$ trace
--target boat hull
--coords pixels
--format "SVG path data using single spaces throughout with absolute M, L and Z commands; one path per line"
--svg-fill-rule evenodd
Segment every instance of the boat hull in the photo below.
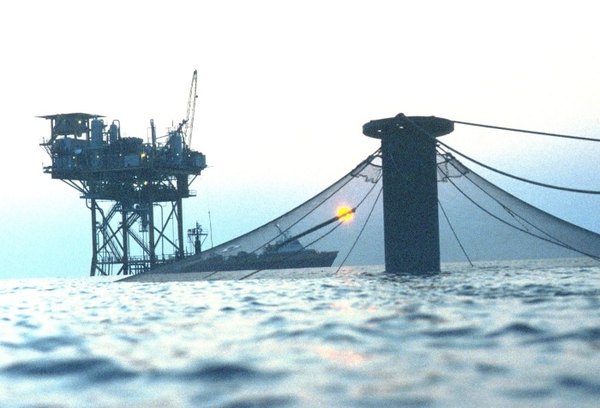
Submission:
M 218 257 L 210 258 L 193 263 L 185 268 L 188 272 L 220 271 L 257 270 L 292 269 L 318 267 L 331 267 L 339 251 L 328 251 L 320 252 L 307 250 L 303 251 L 290 253 L 283 252 L 279 253 L 271 253 L 267 255 L 240 254 L 228 258 Z

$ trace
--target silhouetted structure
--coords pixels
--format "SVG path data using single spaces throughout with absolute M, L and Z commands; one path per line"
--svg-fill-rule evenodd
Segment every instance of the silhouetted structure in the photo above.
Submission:
M 205 156 L 201 153 L 191 150 L 185 134 L 185 121 L 176 129 L 168 132 L 165 143 L 158 143 L 153 121 L 151 121 L 151 143 L 144 143 L 141 138 L 121 137 L 120 124 L 116 119 L 108 126 L 99 115 L 80 113 L 41 116 L 51 121 L 51 137 L 42 144 L 52 159 L 52 165 L 44 168 L 45 172 L 77 189 L 91 211 L 92 237 L 93 250 L 90 275 L 112 275 L 114 264 L 119 267 L 116 273 L 125 275 L 146 271 L 155 266 L 184 256 L 183 218 L 182 199 L 195 195 L 188 188 L 195 177 L 206 167 Z M 176 238 L 168 235 L 170 225 L 177 230 Z M 155 215 L 155 206 L 160 208 L 160 222 Z M 101 202 L 111 202 L 110 208 L 102 208 Z M 139 221 L 138 232 L 132 228 Z M 166 218 L 162 211 L 167 208 Z
M 386 271 L 396 273 L 419 273 L 436 272 L 440 270 L 440 257 L 437 186 L 436 137 L 450 133 L 455 128 L 452 121 L 434 117 L 407 117 L 400 113 L 397 117 L 370 121 L 363 126 L 363 133 L 368 136 L 381 139 L 383 178 L 384 228 Z

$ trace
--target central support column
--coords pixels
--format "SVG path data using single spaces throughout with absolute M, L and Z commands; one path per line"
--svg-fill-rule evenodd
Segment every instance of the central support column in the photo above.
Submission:
M 393 273 L 420 274 L 440 271 L 440 260 L 437 185 L 436 145 L 435 137 L 444 135 L 453 131 L 453 122 L 444 119 L 432 117 L 408 117 L 400 114 L 396 117 L 371 121 L 363 126 L 363 133 L 368 136 L 381 139 L 383 176 L 384 233 L 386 271 Z

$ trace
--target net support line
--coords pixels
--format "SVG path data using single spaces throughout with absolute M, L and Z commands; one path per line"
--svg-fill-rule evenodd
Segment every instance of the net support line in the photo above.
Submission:
M 539 182 L 514 175 L 487 165 L 460 152 L 446 144 L 438 140 L 438 144 L 460 156 L 482 167 L 494 172 L 513 179 L 535 185 L 547 188 L 564 191 L 570 192 L 587 194 L 600 195 L 600 191 L 596 190 L 579 189 L 567 187 L 553 185 Z
M 339 217 L 334 217 L 306 231 L 308 232 L 312 232 L 328 225 L 337 219 L 339 220 L 331 229 L 304 246 L 306 248 L 310 247 L 332 233 L 335 230 L 345 222 Z M 373 184 L 365 195 L 351 211 L 354 214 L 371 194 L 381 179 L 380 176 Z M 243 280 L 265 269 L 258 269 L 238 279 Z M 378 151 L 370 156 L 367 160 L 362 162 L 361 164 L 374 160 L 377 156 Z M 376 203 L 382 190 L 381 189 L 375 201 Z M 294 253 L 290 253 L 290 258 L 296 254 Z M 369 213 L 369 217 L 373 210 L 374 205 Z M 363 224 L 363 229 L 359 233 L 359 237 L 364 229 L 364 225 Z M 319 205 L 319 206 L 323 204 L 323 200 Z M 297 222 L 293 224 L 294 226 Z M 346 257 L 344 261 L 348 258 Z
M 513 219 L 523 228 L 523 232 L 529 233 L 531 228 L 546 236 L 550 240 L 560 246 L 567 248 L 570 246 L 529 221 L 523 216 L 517 213 L 491 194 L 469 176 L 469 173 L 474 173 L 472 171 L 462 172 L 458 168 L 455 164 L 455 162 L 467 169 L 460 161 L 453 157 L 451 153 L 445 152 L 440 148 L 445 157 L 451 158 L 445 162 L 449 164 L 462 174 L 463 177 L 494 202 L 498 205 Z M 529 206 L 532 205 L 525 203 Z M 554 218 L 557 217 L 550 215 Z M 440 169 L 442 173 L 444 172 Z
M 446 173 L 438 166 L 438 168 L 447 179 L 464 197 L 478 208 L 493 218 L 506 225 L 517 230 L 534 237 L 561 247 L 568 249 L 596 260 L 600 261 L 600 258 L 594 255 L 578 249 L 559 240 L 551 236 L 550 234 L 542 232 L 550 238 L 545 237 L 511 223 L 494 214 L 475 201 L 474 199 L 467 194 L 459 187 L 455 183 L 450 176 Z M 450 163 L 453 167 L 459 171 L 461 171 L 451 161 Z M 465 178 L 478 187 L 472 180 L 467 177 Z
M 452 224 L 451 223 L 449 218 L 440 200 L 438 198 L 438 204 L 444 216 L 446 221 L 448 224 L 450 229 L 460 248 L 471 267 L 473 267 L 474 266 L 470 258 L 460 240 Z
M 369 212 L 363 225 L 351 247 L 345 257 L 340 264 L 336 270 L 335 274 L 339 273 L 340 270 L 343 266 L 353 251 L 355 247 L 362 235 L 373 213 L 377 203 L 379 200 L 383 190 L 383 186 L 381 186 L 378 193 L 376 198 Z
M 492 129 L 509 131 L 523 133 L 539 135 L 552 137 L 572 139 L 576 140 L 596 142 L 600 142 L 600 139 L 578 136 L 561 134 L 536 131 L 514 128 L 491 125 L 482 124 L 470 122 L 452 120 L 453 123 L 476 127 L 479 127 Z
M 294 222 L 278 234 L 249 253 L 256 253 L 278 239 L 319 208 L 332 197 L 352 181 L 355 173 L 359 173 L 356 169 L 363 168 L 368 165 L 380 155 L 380 149 L 377 150 L 356 166 L 349 174 L 354 175 L 336 189 L 322 199 L 316 206 Z M 252 231 L 244 235 L 250 235 L 253 231 Z M 264 225 L 256 229 L 257 230 L 265 226 Z M 301 207 L 304 203 L 295 208 Z M 358 204 L 355 209 L 359 206 Z M 282 217 L 286 215 L 285 213 Z
M 415 126 L 425 135 L 432 140 L 435 140 L 438 146 L 442 146 L 462 157 L 482 167 L 507 177 L 531 184 L 552 189 L 577 193 L 600 195 L 600 191 L 596 190 L 578 189 L 553 185 L 539 182 L 514 175 L 500 170 L 485 164 L 460 152 L 448 145 L 429 133 L 424 129 L 415 124 L 412 124 Z M 512 131 L 518 131 L 528 133 L 533 133 L 551 136 L 564 137 L 600 142 L 600 139 L 585 138 L 574 136 L 561 135 L 542 132 L 529 131 L 511 128 L 504 128 L 488 125 L 482 125 L 465 122 L 453 121 L 455 123 L 474 125 Z

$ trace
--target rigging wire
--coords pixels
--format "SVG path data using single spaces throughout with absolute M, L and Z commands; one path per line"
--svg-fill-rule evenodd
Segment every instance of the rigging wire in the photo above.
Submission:
M 253 255 L 282 236 L 293 227 L 310 215 L 322 205 L 330 198 L 352 181 L 352 177 L 350 177 L 337 188 L 318 203 L 309 211 L 284 230 L 280 232 L 268 241 L 261 244 L 258 247 L 248 252 Z M 267 223 L 252 230 L 234 239 L 234 240 L 241 239 L 248 236 L 272 223 L 273 219 Z M 282 218 L 286 216 L 309 202 L 313 198 L 311 198 L 293 209 L 277 218 Z M 218 248 L 230 242 L 228 241 L 214 248 Z
M 298 219 L 283 231 L 267 242 L 261 245 L 249 253 L 255 253 L 262 248 L 266 247 L 270 243 L 274 241 L 324 204 L 329 199 L 336 194 L 351 181 L 359 177 L 364 177 L 361 173 L 367 166 L 372 165 L 376 167 L 382 167 L 372 163 L 376 158 L 380 157 L 381 148 L 376 150 L 341 179 L 341 185 L 337 186 L 334 191 L 330 192 L 307 213 Z M 234 241 L 240 239 L 260 230 L 273 222 L 272 221 L 230 241 L 219 245 L 204 253 L 205 254 L 211 251 Z M 381 175 L 372 180 L 367 178 L 373 185 L 365 196 L 352 211 L 353 213 L 359 207 L 377 184 L 381 176 Z M 292 213 L 304 205 L 310 202 L 314 197 L 297 207 L 289 211 L 280 217 L 284 217 Z M 304 247 L 309 247 L 332 232 L 331 230 Z M 241 277 L 240 279 L 245 279 L 264 269 L 259 269 L 246 276 Z M 221 271 L 220 269 L 209 274 L 204 278 L 207 278 Z M 342 179 L 347 178 L 346 181 Z M 337 228 L 336 225 L 333 229 Z
M 513 218 L 522 227 L 522 231 L 529 233 L 531 232 L 528 226 L 542 234 L 548 238 L 549 242 L 553 242 L 564 247 L 568 247 L 568 245 L 561 240 L 553 236 L 514 211 L 507 206 L 485 189 L 477 182 L 473 180 L 469 176 L 470 171 L 461 174 L 479 190 L 494 202 L 497 204 Z M 455 162 L 464 167 L 462 164 L 449 153 L 445 153 L 452 157 L 452 161 L 446 161 L 459 172 L 461 170 L 456 166 Z M 558 218 L 550 214 L 546 214 L 553 218 Z M 536 208 L 529 204 L 525 203 L 529 207 Z M 448 177 L 443 170 L 439 170 Z M 511 197 L 516 198 L 511 195 Z M 506 194 L 510 194 L 505 192 Z
M 554 137 L 572 139 L 585 141 L 600 142 L 600 139 L 585 137 L 569 135 L 536 131 L 514 128 L 483 124 L 461 121 L 452 120 L 452 122 L 456 124 L 460 124 L 470 126 L 486 128 L 509 131 L 516 132 L 532 134 Z
M 531 184 L 547 188 L 570 192 L 588 194 L 592 194 L 596 195 L 600 194 L 600 191 L 596 190 L 578 189 L 568 187 L 558 186 L 550 184 L 539 182 L 514 175 L 487 165 L 460 152 L 446 144 L 438 140 L 437 143 L 445 148 L 470 161 L 480 166 L 489 170 L 510 178 Z
M 460 240 L 452 224 L 451 223 L 449 218 L 440 200 L 438 198 L 438 203 L 441 210 L 450 228 L 450 229 L 454 236 L 459 246 L 470 265 L 472 267 L 474 266 L 470 258 Z
M 354 242 L 345 257 L 340 264 L 334 274 L 338 274 L 340 270 L 343 266 L 351 254 L 363 233 L 370 219 L 383 190 L 383 186 L 381 186 L 378 193 L 376 198 L 367 216 L 365 221 Z
M 464 154 L 444 143 L 419 126 L 413 123 L 416 129 L 431 140 L 434 140 L 437 144 L 437 146 L 444 146 L 445 148 L 450 150 L 462 157 L 482 167 L 494 172 L 510 178 L 534 185 L 573 193 L 594 194 L 600 194 L 600 191 L 596 190 L 589 190 L 558 186 L 551 184 L 543 183 L 514 175 L 487 165 Z M 513 129 L 507 128 L 507 130 L 513 130 L 517 131 L 517 129 Z M 595 139 L 588 139 L 589 140 L 597 140 Z M 548 135 L 552 135 L 549 132 Z
M 363 169 L 372 164 L 371 162 L 380 155 L 381 149 L 379 148 L 360 163 L 350 172 L 344 177 L 351 176 L 336 189 L 326 196 L 312 209 L 289 226 L 271 239 L 250 252 L 253 254 L 264 248 L 279 238 L 315 211 L 328 200 L 336 194 L 356 177 L 358 176 Z M 312 198 L 302 204 L 279 217 L 282 218 L 293 212 L 293 211 L 309 202 Z M 271 223 L 272 221 L 243 235 L 242 237 L 250 234 Z M 360 171 L 356 170 L 360 169 Z
M 329 235 L 341 225 L 345 222 L 341 220 L 334 226 L 334 227 L 306 245 L 303 247 L 307 248 L 311 247 L 311 246 L 324 238 Z M 369 189 L 365 195 L 352 210 L 352 213 L 355 213 L 357 210 L 365 201 L 371 194 L 375 188 L 379 183 L 380 178 L 378 178 L 376 182 L 374 182 L 370 189 Z M 240 278 L 239 279 L 239 280 L 243 280 L 251 276 L 252 276 L 261 271 L 265 268 L 261 268 L 252 272 L 251 273 Z M 370 212 L 368 218 L 367 216 L 367 221 L 365 221 L 365 226 L 374 208 L 374 204 Z M 372 160 L 376 157 L 375 155 L 371 155 L 368 160 Z M 376 201 L 381 193 L 382 190 L 382 186 L 378 195 Z M 290 258 L 296 254 L 295 252 L 290 254 Z M 363 224 L 363 228 L 359 234 L 360 237 L 360 235 L 364 229 L 364 225 Z M 324 201 L 319 204 L 319 206 L 323 204 Z M 347 258 L 347 256 L 344 260 L 344 262 Z M 350 249 L 352 250 L 354 246 L 355 245 Z M 331 197 L 330 195 L 327 199 Z M 338 191 L 340 190 L 336 190 L 336 192 Z M 297 222 L 293 224 L 297 224 Z M 266 246 L 266 244 L 262 246 Z M 268 242 L 272 242 L 272 239 L 271 241 Z
M 546 233 L 551 239 L 541 236 L 521 227 L 512 224 L 496 215 L 478 203 L 455 184 L 453 180 L 442 170 L 440 170 L 447 178 L 448 181 L 469 201 L 481 210 L 493 218 L 508 226 L 524 233 L 545 241 L 565 248 L 589 257 L 596 260 L 600 261 L 600 257 L 597 256 L 578 249 L 560 241 Z M 473 181 L 467 178 L 470 181 L 476 185 Z

